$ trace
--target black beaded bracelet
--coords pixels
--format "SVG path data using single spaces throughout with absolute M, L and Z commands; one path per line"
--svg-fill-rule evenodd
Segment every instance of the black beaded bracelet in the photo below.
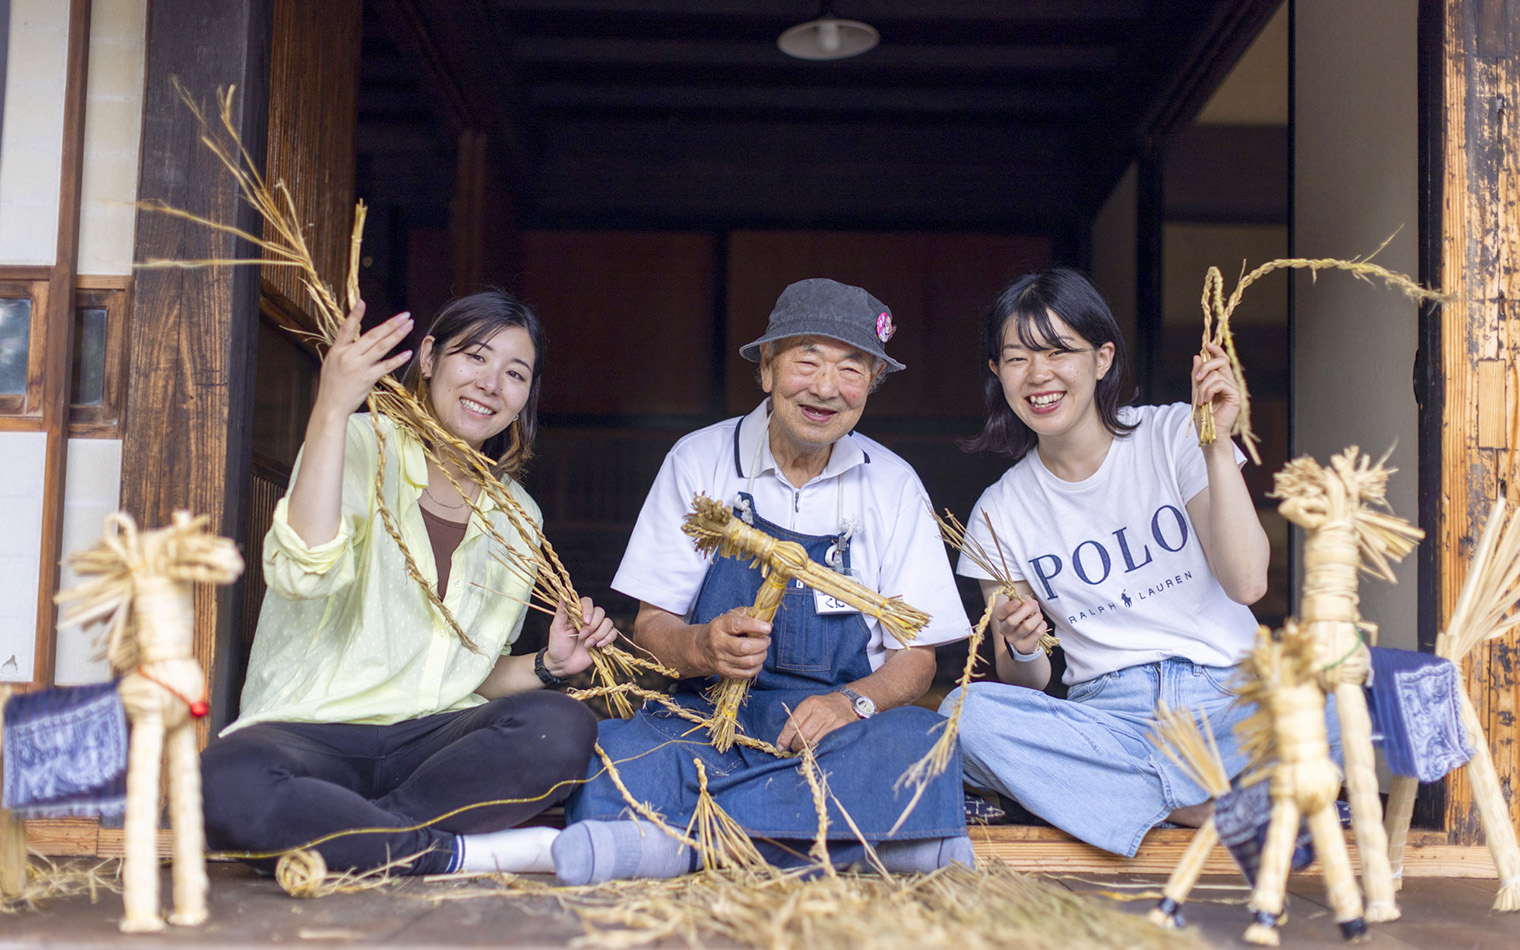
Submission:
M 544 662 L 547 650 L 547 646 L 540 649 L 535 656 L 534 671 L 537 676 L 546 687 L 557 687 L 563 685 L 567 681 L 550 673 Z

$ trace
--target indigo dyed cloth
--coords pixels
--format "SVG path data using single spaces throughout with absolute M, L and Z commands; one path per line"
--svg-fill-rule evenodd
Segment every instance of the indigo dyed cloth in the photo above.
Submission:
M 1261 854 L 1269 827 L 1271 810 L 1270 781 L 1264 780 L 1242 787 L 1237 785 L 1216 800 L 1214 814 L 1215 828 L 1221 842 L 1230 852 L 1248 883 L 1254 886 L 1259 872 Z M 1301 818 L 1290 866 L 1294 872 L 1308 867 L 1314 860 L 1313 840 L 1305 818 Z
M 115 682 L 88 686 L 56 688 L 12 697 L 5 707 L 3 744 L 4 768 L 3 806 L 22 818 L 118 816 L 124 813 L 128 740 L 127 723 Z
M 1469 760 L 1475 752 L 1461 723 L 1458 671 L 1449 660 L 1425 653 L 1384 648 L 1371 648 L 1372 679 L 1365 692 L 1373 727 L 1373 741 L 1382 745 L 1390 770 L 1395 774 L 1417 778 L 1420 782 L 1434 782 Z

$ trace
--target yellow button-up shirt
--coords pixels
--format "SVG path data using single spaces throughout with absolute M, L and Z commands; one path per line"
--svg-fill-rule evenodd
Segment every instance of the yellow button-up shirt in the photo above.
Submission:
M 280 499 L 264 543 L 263 568 L 268 590 L 263 601 L 242 698 L 242 715 L 223 734 L 260 721 L 386 724 L 471 707 L 485 701 L 474 692 L 521 631 L 530 585 L 491 555 L 494 543 L 474 516 L 454 556 L 444 603 L 481 652 L 469 652 L 407 573 L 400 548 L 384 527 L 376 501 L 377 443 L 369 415 L 355 414 L 347 426 L 340 525 L 337 536 L 327 543 L 309 547 L 287 522 L 287 499 Z M 405 544 L 422 575 L 436 586 L 437 571 L 418 499 L 428 480 L 423 448 L 386 417 L 379 419 L 386 433 L 384 493 Z M 503 537 L 521 543 L 504 515 L 483 495 L 483 510 Z M 506 482 L 507 491 L 541 525 L 539 506 L 514 480 Z

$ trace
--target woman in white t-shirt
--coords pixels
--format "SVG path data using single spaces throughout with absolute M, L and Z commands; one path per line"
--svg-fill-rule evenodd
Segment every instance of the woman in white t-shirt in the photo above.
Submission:
M 960 730 L 966 783 L 998 792 L 1051 823 L 1096 846 L 1132 857 L 1147 830 L 1164 820 L 1196 826 L 1209 814 L 1208 796 L 1148 740 L 1158 700 L 1207 715 L 1232 774 L 1246 765 L 1232 738 L 1239 717 L 1226 685 L 1232 666 L 1251 644 L 1257 624 L 1247 606 L 1266 593 L 1269 544 L 1239 469 L 1244 457 L 1227 437 L 1200 448 L 1189 405 L 1126 407 L 1123 340 L 1107 304 L 1085 277 L 1069 269 L 1020 276 L 994 301 L 983 330 L 988 421 L 969 449 L 1007 454 L 1013 466 L 984 492 L 968 522 L 970 534 L 1007 567 L 1023 599 L 997 598 L 992 619 L 998 680 L 970 685 Z M 1209 407 L 1219 433 L 1229 432 L 1241 408 L 1241 395 L 1222 349 L 1210 345 L 1207 358 L 1192 358 L 1192 403 Z M 1046 626 L 1042 612 L 1052 619 L 1066 654 L 1068 699 L 1046 696 L 1051 667 L 1037 643 Z M 996 581 L 963 556 L 957 572 L 979 579 L 988 598 L 996 596 Z M 953 692 L 941 709 L 947 714 L 958 694 Z

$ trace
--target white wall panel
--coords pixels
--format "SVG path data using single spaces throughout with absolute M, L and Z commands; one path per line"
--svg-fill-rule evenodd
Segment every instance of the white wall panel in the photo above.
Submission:
M 0 135 L 0 265 L 52 265 L 56 254 L 67 59 L 69 4 L 60 0 L 11 0 L 3 131 Z

